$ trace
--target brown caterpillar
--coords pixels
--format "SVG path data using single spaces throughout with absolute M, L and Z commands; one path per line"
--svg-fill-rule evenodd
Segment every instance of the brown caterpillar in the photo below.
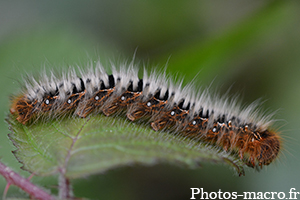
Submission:
M 211 95 L 206 91 L 195 93 L 191 86 L 181 87 L 181 84 L 174 84 L 163 74 L 153 72 L 149 76 L 145 70 L 142 80 L 138 76 L 138 70 L 132 64 L 128 67 L 123 66 L 118 69 L 112 67 L 112 74 L 108 75 L 99 62 L 87 72 L 81 72 L 78 77 L 74 69 L 58 78 L 51 74 L 50 78 L 44 74 L 38 82 L 33 77 L 25 81 L 25 89 L 23 93 L 12 100 L 10 112 L 16 116 L 18 121 L 25 125 L 32 119 L 43 115 L 54 116 L 66 113 L 72 113 L 80 117 L 85 117 L 92 113 L 103 113 L 107 116 L 124 110 L 128 119 L 134 121 L 146 117 L 155 131 L 166 129 L 203 141 L 217 145 L 226 151 L 237 151 L 246 164 L 251 167 L 269 165 L 279 154 L 281 137 L 269 128 L 272 121 L 269 116 L 259 114 L 256 103 L 242 109 L 235 99 L 221 98 Z

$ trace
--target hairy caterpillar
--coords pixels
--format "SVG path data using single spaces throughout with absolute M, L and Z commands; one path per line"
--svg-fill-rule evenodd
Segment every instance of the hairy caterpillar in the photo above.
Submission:
M 255 103 L 243 108 L 235 100 L 211 95 L 206 91 L 196 93 L 190 85 L 183 87 L 179 84 L 173 84 L 164 73 L 160 74 L 153 72 L 149 74 L 145 70 L 142 78 L 138 78 L 138 69 L 131 64 L 129 67 L 122 66 L 118 68 L 112 66 L 112 74 L 108 74 L 99 61 L 95 66 L 85 72 L 76 73 L 73 69 L 57 78 L 52 72 L 49 78 L 45 73 L 38 82 L 33 78 L 25 80 L 25 89 L 22 94 L 13 98 L 10 112 L 16 116 L 18 121 L 26 126 L 32 119 L 36 119 L 41 116 L 56 116 L 71 113 L 80 117 L 86 117 L 91 113 L 102 113 L 107 116 L 123 111 L 129 120 L 147 119 L 153 129 L 157 131 L 166 129 L 186 136 L 217 145 L 226 151 L 237 151 L 240 157 L 247 165 L 252 167 L 268 165 L 277 157 L 280 149 L 280 136 L 269 128 L 272 121 L 269 116 L 259 114 Z

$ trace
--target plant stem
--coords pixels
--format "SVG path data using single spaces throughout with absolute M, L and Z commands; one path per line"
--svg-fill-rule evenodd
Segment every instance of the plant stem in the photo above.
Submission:
M 73 195 L 71 186 L 68 178 L 65 177 L 65 173 L 60 173 L 59 178 L 59 198 L 62 199 L 68 199 L 72 197 Z
M 42 189 L 43 188 L 38 187 L 32 183 L 27 179 L 26 179 L 12 170 L 1 162 L 0 163 L 0 174 L 5 178 L 8 183 L 9 184 L 14 185 L 20 188 L 30 195 L 32 197 L 35 199 L 44 200 L 53 200 L 56 198 L 47 192 Z

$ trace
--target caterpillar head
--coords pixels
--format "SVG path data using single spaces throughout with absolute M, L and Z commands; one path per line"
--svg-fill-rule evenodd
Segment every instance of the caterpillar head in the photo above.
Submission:
M 248 166 L 255 167 L 255 161 L 257 161 L 259 166 L 261 167 L 264 165 L 269 165 L 272 161 L 276 159 L 280 150 L 280 138 L 277 133 L 267 130 L 266 130 L 262 132 L 258 132 L 251 134 L 254 136 L 250 139 L 251 141 L 246 145 L 247 147 L 247 151 L 250 155 L 249 159 L 249 163 L 247 163 Z
M 261 135 L 260 150 L 259 155 L 258 153 L 257 159 L 259 163 L 260 166 L 265 165 L 269 165 L 278 155 L 280 148 L 280 141 L 278 135 L 273 132 L 266 130 L 259 135 Z

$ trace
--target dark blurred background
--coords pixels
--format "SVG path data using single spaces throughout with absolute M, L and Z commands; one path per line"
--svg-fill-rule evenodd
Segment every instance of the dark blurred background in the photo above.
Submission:
M 199 73 L 194 81 L 200 86 L 216 88 L 223 94 L 231 87 L 230 93 L 241 95 L 243 103 L 248 104 L 261 97 L 266 101 L 263 106 L 265 110 L 277 111 L 275 128 L 280 130 L 284 139 L 284 149 L 279 159 L 259 172 L 247 169 L 245 177 L 235 176 L 233 171 L 224 166 L 204 164 L 202 169 L 189 170 L 165 164 L 152 167 L 132 166 L 112 170 L 106 173 L 72 181 L 76 196 L 98 199 L 190 199 L 192 187 L 202 188 L 206 191 L 240 192 L 246 191 L 263 192 L 284 192 L 288 195 L 291 187 L 300 193 L 299 152 L 300 108 L 299 104 L 300 94 L 300 8 L 299 1 L 241 1 L 237 0 L 221 1 L 194 1 L 190 0 L 178 1 L 167 0 L 163 1 L 114 0 L 88 1 L 69 0 L 63 1 L 54 0 L 50 1 L 16 1 L 1 0 L 0 5 L 0 85 L 1 89 L 0 104 L 0 130 L 1 160 L 26 177 L 30 174 L 23 171 L 11 152 L 14 148 L 7 137 L 8 129 L 4 119 L 9 110 L 9 96 L 19 90 L 19 81 L 24 73 L 38 74 L 43 67 L 65 68 L 71 65 L 85 65 L 88 61 L 100 59 L 105 66 L 111 62 L 131 61 L 135 53 L 135 61 L 141 66 L 161 68 L 167 66 L 167 72 L 185 78 L 186 84 Z M 56 177 L 34 177 L 33 181 L 54 191 L 57 183 Z M 24 193 L 12 186 L 7 193 L 9 197 L 23 197 Z M 0 194 L 4 191 L 5 183 L 4 179 L 0 177 Z

